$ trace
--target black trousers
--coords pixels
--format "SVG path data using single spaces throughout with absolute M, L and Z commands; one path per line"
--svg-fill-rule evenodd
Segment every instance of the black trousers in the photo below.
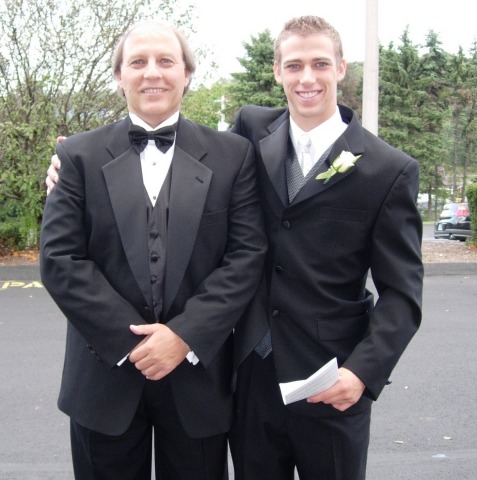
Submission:
M 226 434 L 205 438 L 191 438 L 185 433 L 177 413 L 168 380 L 164 379 L 156 382 L 147 380 L 141 401 L 131 425 L 124 434 L 117 436 L 108 436 L 86 428 L 71 420 L 70 427 L 71 443 L 75 480 L 150 480 L 153 449 L 154 444 L 155 475 L 157 480 L 223 480 L 227 470 L 227 451 Z
M 330 417 L 311 417 L 293 414 L 283 403 L 276 377 L 273 361 L 273 352 L 264 359 L 254 352 L 240 368 L 237 380 L 236 407 L 236 415 L 233 427 L 229 437 L 235 472 L 235 480 L 293 480 L 295 466 L 301 480 L 364 480 L 365 476 L 370 427 L 370 411 L 354 415 Z

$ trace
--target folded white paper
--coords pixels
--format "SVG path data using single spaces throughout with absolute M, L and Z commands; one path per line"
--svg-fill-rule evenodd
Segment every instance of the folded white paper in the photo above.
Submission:
M 335 357 L 307 379 L 279 384 L 284 404 L 286 405 L 297 401 L 305 399 L 322 392 L 335 384 L 339 378 L 337 360 Z

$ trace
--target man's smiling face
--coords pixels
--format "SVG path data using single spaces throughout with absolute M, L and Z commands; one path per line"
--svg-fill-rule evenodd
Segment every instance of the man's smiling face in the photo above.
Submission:
M 278 83 L 282 84 L 288 101 L 291 117 L 303 130 L 308 131 L 329 119 L 336 112 L 337 98 L 337 84 L 344 78 L 346 71 L 346 62 L 337 56 L 333 43 L 325 34 L 313 34 L 306 36 L 292 34 L 281 42 L 279 63 L 275 62 L 274 69 L 275 77 Z
M 163 28 L 149 28 L 151 29 L 133 31 L 125 41 L 123 50 L 121 67 L 116 76 L 118 87 L 122 89 L 126 98 L 129 111 L 137 115 L 154 128 L 173 114 L 179 110 L 184 92 L 190 80 L 190 76 L 185 67 L 181 45 L 173 31 Z

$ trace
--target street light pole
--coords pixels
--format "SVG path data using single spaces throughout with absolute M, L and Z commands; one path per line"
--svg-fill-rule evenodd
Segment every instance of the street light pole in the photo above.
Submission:
M 366 15 L 365 48 L 365 56 L 363 78 L 363 91 L 362 118 L 363 126 L 375 135 L 378 135 L 379 86 L 379 51 L 378 28 L 378 0 L 366 0 Z

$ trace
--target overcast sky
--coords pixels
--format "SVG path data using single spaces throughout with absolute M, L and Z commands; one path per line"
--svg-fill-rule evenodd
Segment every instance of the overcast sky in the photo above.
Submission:
M 249 43 L 252 37 L 268 28 L 275 38 L 285 21 L 294 16 L 311 14 L 323 17 L 336 27 L 341 34 L 345 57 L 350 62 L 364 60 L 365 44 L 365 20 L 366 0 L 200 0 L 193 2 L 189 0 L 180 0 L 186 3 L 195 3 L 198 18 L 196 24 L 199 35 L 191 39 L 195 47 L 199 42 L 207 45 L 214 54 L 215 61 L 221 66 L 221 74 L 225 76 L 241 68 L 235 58 L 244 56 L 243 42 Z M 378 0 L 378 33 L 380 43 L 386 46 L 392 40 L 396 45 L 405 28 L 409 26 L 410 37 L 413 43 L 424 43 L 426 34 L 432 29 L 438 34 L 445 51 L 452 53 L 456 53 L 460 44 L 468 52 L 477 36 L 477 23 L 472 0 L 455 0 L 448 2 L 437 0 Z

